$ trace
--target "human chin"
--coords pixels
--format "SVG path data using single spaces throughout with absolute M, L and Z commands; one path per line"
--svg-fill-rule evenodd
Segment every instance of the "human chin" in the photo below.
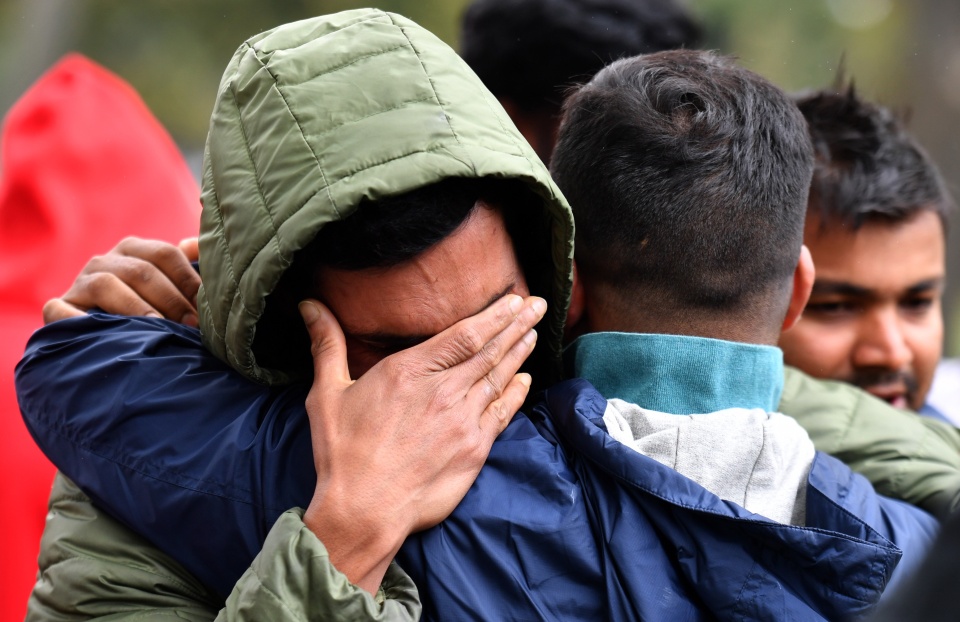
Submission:
M 917 403 L 919 394 L 917 378 L 911 370 L 888 370 L 867 369 L 854 371 L 854 376 L 845 380 L 897 408 L 918 410 L 923 403 Z

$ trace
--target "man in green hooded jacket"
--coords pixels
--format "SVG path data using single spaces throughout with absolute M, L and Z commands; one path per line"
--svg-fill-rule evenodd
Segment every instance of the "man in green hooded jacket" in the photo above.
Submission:
M 314 500 L 327 511 L 290 512 L 279 519 L 260 560 L 240 581 L 221 614 L 228 619 L 284 619 L 290 598 L 275 598 L 290 577 L 305 581 L 308 610 L 353 620 L 364 615 L 417 617 L 416 591 L 405 577 L 386 566 L 406 534 L 438 522 L 467 490 L 495 437 L 522 402 L 532 377 L 513 373 L 540 340 L 526 367 L 544 387 L 558 379 L 563 320 L 571 281 L 572 215 L 546 170 L 492 96 L 451 49 L 408 19 L 378 11 L 360 10 L 289 24 L 249 39 L 233 57 L 221 85 L 206 147 L 200 251 L 204 284 L 197 297 L 205 347 L 253 381 L 279 386 L 323 375 L 323 390 L 310 393 L 314 437 L 330 443 L 319 455 L 332 460 Z M 222 604 L 208 589 L 91 505 L 62 477 L 55 486 L 41 560 L 42 574 L 29 606 L 31 617 L 71 619 L 150 611 L 158 615 L 213 617 Z M 302 308 L 314 339 L 313 349 L 296 309 L 303 297 L 291 266 L 347 238 L 358 211 L 414 209 L 468 207 L 424 249 L 412 252 L 412 269 L 390 267 L 392 259 L 356 273 L 351 265 L 330 264 L 316 274 L 325 305 L 306 303 Z M 424 482 L 411 491 L 397 485 L 398 473 Z M 368 272 L 396 279 L 388 293 L 384 278 L 365 281 Z M 388 351 L 426 341 L 378 364 Z M 428 471 L 409 459 L 418 454 L 432 459 Z M 367 591 L 388 597 L 382 608 Z M 465 247 L 473 264 L 460 268 Z M 526 242 L 512 246 L 507 230 Z M 384 458 L 377 466 L 370 445 Z M 98 592 L 105 583 L 122 589 Z M 535 334 L 529 330 L 546 313 Z

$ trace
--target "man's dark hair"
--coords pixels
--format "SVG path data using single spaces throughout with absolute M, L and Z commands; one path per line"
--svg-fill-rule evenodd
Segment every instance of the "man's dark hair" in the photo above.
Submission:
M 267 300 L 263 315 L 257 324 L 253 350 L 260 365 L 290 368 L 292 358 L 303 364 L 301 368 L 310 369 L 309 337 L 296 309 L 299 302 L 307 298 L 319 298 L 316 288 L 316 270 L 321 267 L 352 271 L 395 266 L 415 258 L 453 233 L 464 224 L 481 204 L 501 210 L 512 240 L 523 239 L 523 244 L 513 243 L 519 262 L 528 274 L 540 274 L 546 270 L 543 264 L 550 256 L 548 236 L 529 235 L 533 231 L 546 231 L 541 209 L 534 207 L 535 196 L 521 182 L 486 179 L 450 178 L 403 194 L 376 201 L 363 202 L 345 219 L 327 224 L 311 243 L 299 251 Z M 550 285 L 529 283 L 531 291 L 544 295 Z
M 604 66 L 617 59 L 661 50 L 698 47 L 702 34 L 700 26 L 678 0 L 475 0 L 466 10 L 463 17 L 460 46 L 460 54 L 497 98 L 508 98 L 527 111 L 547 110 L 559 111 L 565 91 L 573 85 L 585 82 Z
M 803 117 L 786 94 L 764 79 L 711 52 L 670 51 L 623 60 L 608 67 L 568 99 L 552 166 L 554 178 L 573 208 L 577 227 L 575 260 L 586 280 L 616 287 L 620 304 L 663 314 L 685 315 L 688 326 L 701 318 L 732 317 L 764 304 L 784 313 L 801 247 L 808 188 L 812 172 L 812 151 Z
M 808 124 L 815 151 L 815 167 L 808 206 L 820 216 L 821 228 L 838 223 L 855 230 L 869 220 L 901 222 L 921 211 L 935 211 L 944 225 L 953 203 L 936 166 L 906 129 L 906 119 L 887 108 L 864 101 L 858 97 L 852 83 L 844 87 L 841 80 L 838 87 L 798 95 L 795 99 Z
M 471 179 L 448 179 L 439 183 L 375 202 L 362 203 L 355 212 L 343 220 L 328 224 L 300 254 L 296 263 L 311 272 L 320 266 L 349 270 L 390 267 L 412 259 L 447 237 L 463 224 L 474 211 L 481 196 L 480 181 Z

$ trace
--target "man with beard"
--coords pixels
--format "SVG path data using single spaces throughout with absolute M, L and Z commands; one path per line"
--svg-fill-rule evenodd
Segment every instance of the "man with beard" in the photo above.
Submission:
M 816 281 L 801 320 L 779 339 L 786 361 L 814 377 L 850 382 L 900 409 L 910 409 L 943 418 L 925 403 L 941 353 L 943 334 L 941 301 L 945 280 L 946 218 L 953 204 L 935 165 L 891 110 L 859 99 L 852 86 L 838 90 L 825 90 L 801 96 L 796 100 L 810 127 L 816 159 L 803 238 L 816 265 Z

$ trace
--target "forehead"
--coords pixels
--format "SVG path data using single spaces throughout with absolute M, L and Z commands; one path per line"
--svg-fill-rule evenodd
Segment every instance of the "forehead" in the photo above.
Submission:
M 526 284 L 500 210 L 480 207 L 455 232 L 417 257 L 392 267 L 352 271 L 323 268 L 318 273 L 319 294 L 337 317 L 346 333 L 356 335 L 387 335 L 399 337 L 428 337 L 481 310 L 502 295 L 511 292 L 527 294 Z
M 892 223 L 880 220 L 870 220 L 854 232 L 844 225 L 828 225 L 822 228 L 819 217 L 811 215 L 807 219 L 804 241 L 810 250 L 814 261 L 817 281 L 826 280 L 846 283 L 868 289 L 895 293 L 922 281 L 943 277 L 945 269 L 945 243 L 943 226 L 938 215 L 931 211 L 921 211 L 906 220 Z

